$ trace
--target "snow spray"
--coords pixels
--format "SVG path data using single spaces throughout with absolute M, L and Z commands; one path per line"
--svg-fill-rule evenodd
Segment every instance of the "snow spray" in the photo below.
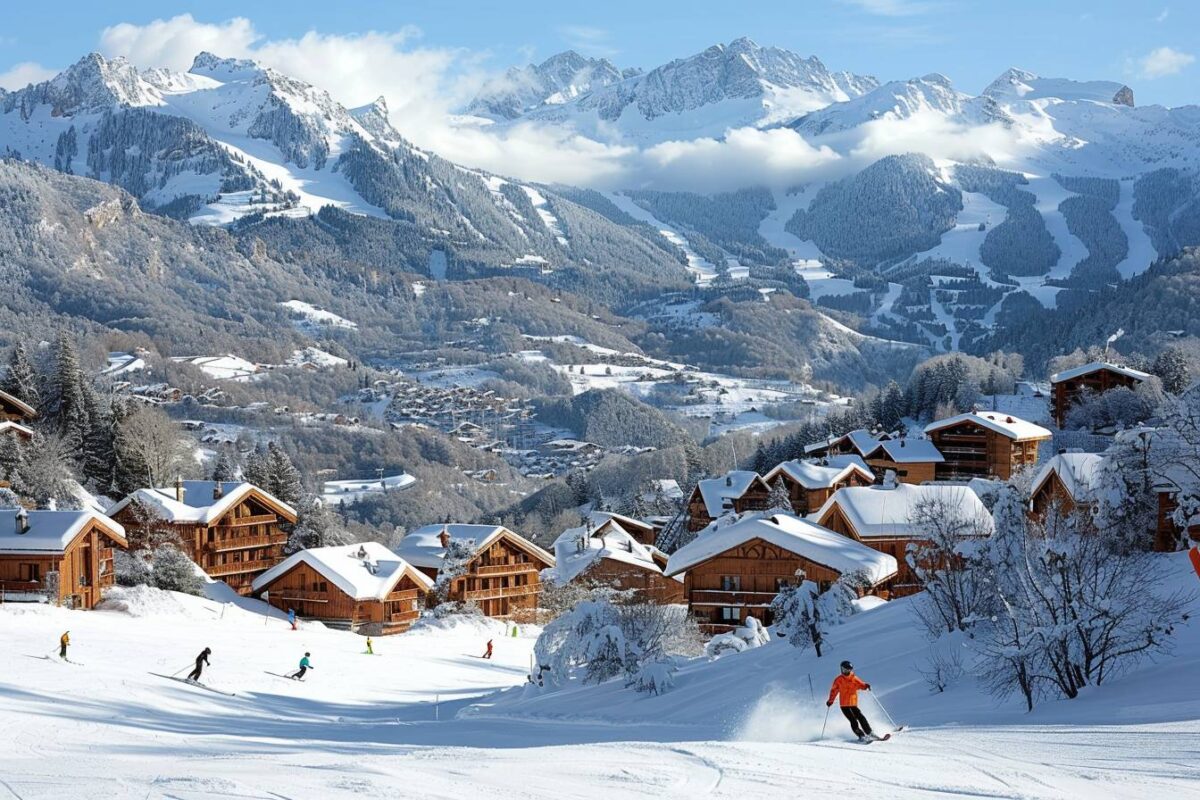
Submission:
M 821 738 L 821 725 L 822 711 L 809 699 L 778 684 L 768 684 L 763 695 L 748 711 L 735 733 L 734 739 L 742 741 L 796 743 L 816 741 Z

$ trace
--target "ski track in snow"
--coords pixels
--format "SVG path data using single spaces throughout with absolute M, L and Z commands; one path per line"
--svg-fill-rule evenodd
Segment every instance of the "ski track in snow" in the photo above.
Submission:
M 785 249 L 796 259 L 819 260 L 824 257 L 818 246 L 814 242 L 803 240 L 784 229 L 786 225 L 798 210 L 807 208 L 824 183 L 807 185 L 803 191 L 790 194 L 777 190 L 772 191 L 777 207 L 760 222 L 758 233 L 771 245 Z
M 1127 257 L 1116 265 L 1116 269 L 1123 279 L 1128 279 L 1139 274 L 1158 259 L 1158 254 L 1141 222 L 1134 219 L 1132 210 L 1134 201 L 1133 190 L 1134 180 L 1122 180 L 1120 184 L 1120 195 L 1118 203 L 1113 212 L 1117 222 L 1126 235 L 1129 245 Z
M 691 248 L 686 239 L 677 229 L 659 220 L 650 212 L 638 205 L 626 195 L 614 192 L 608 192 L 604 195 L 621 210 L 638 220 L 653 226 L 670 242 L 682 250 L 688 262 L 687 269 L 695 275 L 697 285 L 707 285 L 716 277 L 717 269 L 713 264 L 698 254 Z

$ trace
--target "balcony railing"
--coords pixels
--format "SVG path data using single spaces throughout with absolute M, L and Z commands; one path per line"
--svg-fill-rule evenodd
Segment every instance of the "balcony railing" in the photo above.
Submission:
M 519 597 L 535 595 L 540 591 L 540 584 L 532 584 L 523 586 L 464 591 L 462 596 L 464 601 L 471 601 Z
M 275 565 L 277 560 L 262 560 L 234 562 L 204 567 L 205 572 L 211 577 L 216 577 L 258 571 L 264 571 Z
M 0 581 L 0 592 L 26 593 L 33 592 L 39 592 L 43 590 L 41 583 L 37 581 L 6 581 Z
M 221 528 L 242 527 L 250 525 L 274 523 L 278 521 L 278 517 L 273 514 L 263 514 L 234 518 L 231 520 L 220 523 L 214 527 Z
M 690 594 L 690 601 L 692 605 L 719 606 L 757 606 L 769 605 L 779 592 L 773 591 L 734 591 L 699 589 L 693 589 Z
M 496 564 L 477 567 L 469 573 L 478 576 L 509 575 L 535 572 L 540 571 L 535 564 L 528 562 L 505 564 Z
M 203 548 L 207 552 L 219 552 L 281 544 L 286 541 L 286 535 L 281 533 L 271 535 L 249 536 L 236 536 L 225 538 L 216 538 L 212 541 L 206 541 Z

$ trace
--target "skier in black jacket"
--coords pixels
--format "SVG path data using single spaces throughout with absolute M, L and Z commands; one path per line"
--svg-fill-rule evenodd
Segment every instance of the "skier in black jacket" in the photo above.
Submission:
M 203 666 L 210 665 L 208 657 L 211 653 L 211 649 L 207 647 L 196 657 L 194 670 L 188 676 L 187 680 L 198 682 L 203 670 Z

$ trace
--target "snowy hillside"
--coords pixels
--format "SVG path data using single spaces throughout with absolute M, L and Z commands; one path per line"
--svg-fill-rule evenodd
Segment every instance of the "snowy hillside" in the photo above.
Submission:
M 6 646 L 0 654 L 0 684 L 12 745 L 0 753 L 0 776 L 9 792 L 26 800 L 69 797 L 85 785 L 89 796 L 119 798 L 424 797 L 744 797 L 821 796 L 990 796 L 1030 798 L 1192 796 L 1200 773 L 1192 744 L 1200 733 L 1200 702 L 1187 689 L 1200 662 L 1200 637 L 1194 624 L 1182 631 L 1175 655 L 1114 680 L 1078 700 L 1043 706 L 1029 716 L 981 694 L 968 677 L 944 694 L 932 695 L 915 669 L 927 651 L 903 601 L 861 614 L 833 632 L 833 652 L 819 661 L 782 641 L 712 662 L 700 658 L 680 673 L 676 688 L 660 696 L 638 695 L 616 683 L 549 694 L 530 687 L 491 692 L 525 683 L 535 629 L 512 638 L 497 621 L 431 627 L 373 640 L 377 656 L 366 655 L 363 637 L 307 624 L 294 633 L 279 615 L 246 598 L 227 603 L 145 590 L 125 591 L 111 611 L 82 612 L 15 604 L 0 607 Z M 850 741 L 844 720 L 832 715 L 822 740 L 823 698 L 837 659 L 850 657 L 894 717 L 912 726 L 889 742 L 865 747 Z M 233 698 L 159 676 L 186 670 L 206 645 L 213 652 L 203 680 Z M 69 628 L 73 665 L 43 658 Z M 315 667 L 302 684 L 275 676 L 292 670 L 305 651 Z M 887 728 L 872 693 L 861 700 L 869 720 Z M 488 638 L 496 642 L 493 661 L 478 658 Z M 1180 582 L 1188 579 L 1184 560 L 1174 556 Z

